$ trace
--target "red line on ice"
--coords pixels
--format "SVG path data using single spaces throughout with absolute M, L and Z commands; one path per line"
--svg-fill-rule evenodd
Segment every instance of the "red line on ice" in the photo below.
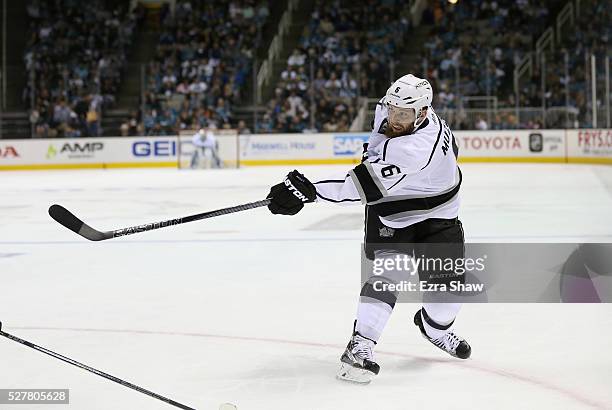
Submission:
M 516 380 L 565 395 L 581 403 L 597 409 L 611 409 L 608 406 L 572 390 L 532 377 L 526 376 L 502 369 L 498 369 L 477 363 L 473 360 L 460 361 L 456 359 L 438 359 L 403 353 L 384 351 L 377 351 L 377 353 L 385 355 L 415 359 L 428 362 L 451 364 L 456 366 L 465 367 L 482 372 L 510 379 Z M 113 333 L 122 333 L 152 335 L 184 336 L 193 337 L 212 338 L 239 341 L 252 341 L 295 345 L 304 346 L 343 349 L 344 345 L 331 344 L 283 339 L 242 336 L 210 334 L 204 333 L 182 332 L 116 329 L 72 328 L 46 327 L 29 327 L 12 327 L 13 329 L 34 330 L 45 330 L 90 332 Z

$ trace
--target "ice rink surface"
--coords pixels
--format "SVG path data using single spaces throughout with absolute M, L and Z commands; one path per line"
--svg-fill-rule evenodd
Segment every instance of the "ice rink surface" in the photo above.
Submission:
M 399 304 L 376 350 L 382 373 L 367 387 L 335 380 L 339 359 L 351 331 L 358 296 L 363 209 L 359 206 L 310 205 L 295 217 L 273 216 L 264 208 L 98 243 L 87 242 L 48 218 L 47 209 L 52 203 L 62 204 L 96 228 L 109 230 L 263 199 L 271 185 L 280 181 L 290 167 L 198 171 L 142 170 L 15 172 L 0 174 L 0 317 L 6 331 L 201 410 L 216 410 L 221 403 L 232 402 L 241 410 L 507 409 L 563 409 L 612 408 L 612 304 L 511 304 L 465 305 L 456 322 L 456 331 L 468 339 L 474 351 L 470 360 L 454 360 L 424 341 L 411 319 L 418 305 Z M 461 214 L 468 242 L 612 242 L 612 167 L 544 164 L 464 164 Z M 0 337 L 0 388 L 70 388 L 72 409 L 171 409 L 167 405 Z M 348 167 L 299 167 L 311 179 L 343 173 Z M 42 405 L 26 407 L 30 410 L 49 409 Z

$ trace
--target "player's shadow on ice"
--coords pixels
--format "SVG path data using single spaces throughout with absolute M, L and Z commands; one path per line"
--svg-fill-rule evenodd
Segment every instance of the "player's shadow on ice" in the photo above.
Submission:
M 262 389 L 272 392 L 281 389 L 295 389 L 299 391 L 306 385 L 313 383 L 317 384 L 320 380 L 334 378 L 341 364 L 336 355 L 325 354 L 299 355 L 294 354 L 284 358 L 277 357 L 270 365 L 260 365 L 250 369 L 245 369 L 243 373 L 236 376 L 242 379 L 254 381 L 251 388 Z M 402 355 L 381 351 L 378 358 L 385 372 L 416 373 L 454 360 L 449 358 L 421 357 L 409 357 Z
M 302 384 L 305 380 L 310 379 L 315 380 L 321 377 L 329 377 L 330 374 L 334 376 L 340 365 L 340 362 L 314 356 L 304 355 L 294 355 L 284 358 L 276 358 L 273 364 L 262 366 L 247 370 L 241 377 L 246 377 L 250 380 L 259 380 L 261 384 L 270 384 L 274 385 L 283 384 Z
M 395 358 L 396 362 L 394 364 L 390 364 L 394 361 L 389 361 L 390 363 L 386 366 L 392 367 L 393 371 L 408 372 L 415 372 L 430 368 L 438 364 L 446 363 L 451 360 L 444 358 L 413 357 L 409 358 Z

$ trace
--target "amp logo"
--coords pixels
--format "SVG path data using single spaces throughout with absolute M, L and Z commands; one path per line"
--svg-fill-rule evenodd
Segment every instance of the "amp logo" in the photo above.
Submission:
M 334 155 L 337 156 L 360 156 L 362 152 L 364 143 L 368 142 L 368 135 L 334 135 L 333 145 Z
M 62 144 L 59 149 L 53 144 L 49 144 L 45 158 L 50 159 L 54 158 L 58 155 L 64 155 L 69 158 L 93 158 L 96 152 L 104 150 L 104 144 L 101 142 L 89 142 L 85 143 L 71 142 Z

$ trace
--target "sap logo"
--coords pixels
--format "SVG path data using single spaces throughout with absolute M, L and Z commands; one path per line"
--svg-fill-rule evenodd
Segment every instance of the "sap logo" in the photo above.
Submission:
M 158 140 L 156 141 L 138 141 L 133 143 L 132 148 L 132 154 L 137 157 L 147 157 L 151 156 L 158 157 L 169 157 L 176 156 L 176 142 L 169 140 Z
M 353 156 L 361 154 L 363 147 L 364 143 L 368 142 L 368 135 L 348 135 L 346 136 L 334 136 L 334 142 L 333 147 L 334 151 L 334 155 L 340 155 Z
M 14 146 L 0 146 L 0 158 L 15 158 L 20 157 L 20 156 Z

